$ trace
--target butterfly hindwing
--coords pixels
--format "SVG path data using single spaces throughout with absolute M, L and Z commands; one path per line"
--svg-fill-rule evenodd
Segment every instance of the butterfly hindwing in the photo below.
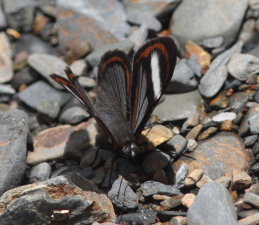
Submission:
M 113 50 L 115 51 L 110 51 L 104 54 L 99 65 L 98 78 L 98 87 L 100 91 L 105 93 L 105 96 L 100 96 L 98 97 L 100 101 L 104 102 L 108 99 L 113 100 L 112 104 L 107 105 L 108 108 L 117 108 L 125 119 L 129 121 L 130 115 L 129 117 L 130 109 L 130 97 L 131 73 L 131 64 L 129 59 L 127 55 L 123 52 L 118 50 Z
M 168 37 L 159 37 L 161 38 L 154 39 L 148 42 L 139 49 L 136 53 L 133 60 L 133 70 L 131 88 L 131 125 L 135 135 L 137 139 L 138 138 L 147 122 L 150 116 L 164 92 L 166 88 L 172 77 L 176 61 L 177 50 L 176 45 L 172 39 Z
M 133 132 L 130 125 L 130 108 L 131 74 L 131 64 L 129 59 L 127 55 L 123 52 L 118 50 L 114 50 L 104 54 L 99 65 L 97 87 L 96 108 L 99 114 L 100 119 L 102 119 L 103 123 L 108 127 L 111 133 L 115 138 L 119 148 L 121 148 L 128 144 L 135 142 Z

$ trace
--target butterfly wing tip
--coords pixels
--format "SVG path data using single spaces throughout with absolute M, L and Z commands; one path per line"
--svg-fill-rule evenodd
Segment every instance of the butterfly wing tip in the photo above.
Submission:
M 67 75 L 71 74 L 72 72 L 69 66 L 66 66 L 64 70 Z

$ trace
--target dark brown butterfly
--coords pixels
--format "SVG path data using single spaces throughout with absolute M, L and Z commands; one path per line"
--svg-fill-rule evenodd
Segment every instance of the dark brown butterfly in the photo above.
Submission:
M 99 125 L 106 140 L 112 142 L 112 148 L 115 150 L 120 150 L 125 156 L 134 155 L 138 150 L 136 143 L 141 133 L 149 119 L 151 114 L 158 103 L 172 77 L 176 62 L 177 52 L 177 48 L 175 43 L 171 37 L 161 37 L 151 40 L 146 43 L 135 53 L 132 64 L 126 54 L 122 51 L 118 50 L 110 51 L 104 54 L 99 65 L 98 77 L 97 96 L 94 101 L 81 86 L 72 71 L 67 67 L 65 70 L 68 80 L 53 73 L 51 76 L 55 81 L 65 88 L 79 100 L 87 109 L 96 120 Z

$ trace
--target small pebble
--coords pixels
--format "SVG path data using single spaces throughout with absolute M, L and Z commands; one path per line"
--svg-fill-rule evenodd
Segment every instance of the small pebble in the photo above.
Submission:
M 30 172 L 30 183 L 34 183 L 43 181 L 47 180 L 50 176 L 51 172 L 51 167 L 48 163 L 44 162 L 32 167 L 32 168 Z
M 184 183 L 185 186 L 188 187 L 195 185 L 201 178 L 203 174 L 203 170 L 199 169 L 197 169 L 193 171 L 185 178 Z
M 200 134 L 197 139 L 199 140 L 203 140 L 210 137 L 218 131 L 218 128 L 216 127 L 209 127 L 209 128 Z
M 221 125 L 221 130 L 224 131 L 231 131 L 233 127 L 233 122 L 230 120 L 225 120 Z
M 223 177 L 220 177 L 217 179 L 215 181 L 222 184 L 223 185 L 228 189 L 230 187 L 231 183 L 231 178 L 230 178 L 226 176 L 221 176 Z
M 192 205 L 196 197 L 194 194 L 188 194 L 184 195 L 184 196 L 181 201 L 184 206 L 188 208 Z
M 189 139 L 187 143 L 187 147 L 185 148 L 189 151 L 192 151 L 196 148 L 198 144 L 195 140 L 191 139 Z
M 209 176 L 205 175 L 203 175 L 200 180 L 196 183 L 196 186 L 200 188 L 204 185 L 208 183 L 208 182 L 212 182 L 213 181 Z
M 252 184 L 252 179 L 247 173 L 243 171 L 233 170 L 233 180 L 232 189 L 235 190 L 240 190 L 244 189 L 248 187 Z

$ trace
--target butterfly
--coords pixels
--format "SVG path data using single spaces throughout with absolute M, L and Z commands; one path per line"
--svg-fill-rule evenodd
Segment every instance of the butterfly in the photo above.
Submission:
M 120 151 L 125 157 L 134 156 L 139 150 L 136 143 L 156 106 L 164 93 L 172 77 L 176 62 L 177 54 L 177 48 L 173 39 L 169 37 L 158 37 L 147 42 L 135 53 L 132 64 L 129 58 L 125 52 L 118 50 L 108 51 L 102 57 L 99 64 L 97 81 L 96 98 L 92 99 L 79 83 L 76 77 L 68 66 L 65 70 L 68 80 L 55 74 L 49 76 L 62 86 L 82 103 L 97 122 L 104 137 L 107 142 L 112 144 L 112 149 Z

